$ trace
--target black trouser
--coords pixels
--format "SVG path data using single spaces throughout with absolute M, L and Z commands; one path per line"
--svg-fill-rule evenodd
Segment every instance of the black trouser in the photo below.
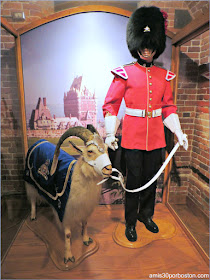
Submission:
M 162 162 L 162 149 L 157 149 L 152 151 L 136 150 L 124 149 L 124 153 L 125 157 L 127 172 L 127 178 L 126 189 L 136 189 L 145 184 L 156 174 L 160 167 Z M 155 181 L 151 186 L 144 190 L 136 193 L 125 192 L 125 216 L 126 224 L 131 225 L 136 225 L 137 217 L 141 219 L 145 218 L 149 218 L 153 216 L 154 212 L 157 181 Z

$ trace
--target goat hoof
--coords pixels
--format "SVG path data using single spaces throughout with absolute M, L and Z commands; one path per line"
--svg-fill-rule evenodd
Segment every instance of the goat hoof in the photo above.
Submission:
M 69 259 L 64 258 L 64 262 L 66 265 L 69 261 L 73 263 L 75 262 L 75 257 L 74 256 L 70 258 L 67 258 Z
M 32 219 L 32 216 L 30 220 L 33 221 L 37 220 L 36 219 L 36 217 L 33 217 Z
M 91 239 L 90 236 L 88 241 L 84 241 L 84 243 L 83 241 L 84 245 L 88 246 L 92 243 L 93 243 L 92 237 Z

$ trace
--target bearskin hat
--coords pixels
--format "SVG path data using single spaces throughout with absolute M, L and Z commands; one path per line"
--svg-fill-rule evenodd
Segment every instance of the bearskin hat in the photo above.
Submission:
M 131 54 L 135 58 L 140 58 L 137 52 L 141 49 L 147 48 L 149 49 L 156 50 L 156 54 L 154 55 L 154 59 L 159 57 L 165 49 L 166 45 L 166 21 L 167 15 L 165 12 L 161 12 L 160 9 L 154 6 L 146 7 L 145 6 L 138 9 L 133 13 L 129 19 L 127 26 L 127 32 L 126 37 L 128 48 Z

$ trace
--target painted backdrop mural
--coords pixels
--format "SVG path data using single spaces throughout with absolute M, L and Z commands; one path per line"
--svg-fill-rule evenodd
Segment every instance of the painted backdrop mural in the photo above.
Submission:
M 21 37 L 23 68 L 26 114 L 28 139 L 29 145 L 39 138 L 48 138 L 49 141 L 56 142 L 58 137 L 67 129 L 72 126 L 93 124 L 102 136 L 105 136 L 102 106 L 107 92 L 113 78 L 110 70 L 133 61 L 126 44 L 126 27 L 128 18 L 120 15 L 102 12 L 89 12 L 74 15 L 51 22 L 24 34 Z M 115 188 L 111 190 L 108 188 L 103 190 L 102 203 L 118 203 L 122 202 L 122 191 Z M 166 50 L 162 56 L 158 58 L 158 64 L 170 70 L 171 52 L 171 47 L 170 40 L 168 40 Z M 124 104 L 122 104 L 118 117 L 122 119 L 124 112 Z

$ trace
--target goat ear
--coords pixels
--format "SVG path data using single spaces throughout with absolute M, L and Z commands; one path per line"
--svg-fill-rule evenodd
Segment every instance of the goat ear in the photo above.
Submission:
M 77 147 L 73 142 L 69 140 L 69 142 L 73 147 L 74 148 L 81 154 L 83 154 L 83 150 Z
M 96 129 L 92 124 L 88 124 L 87 127 L 88 131 L 89 130 L 94 134 L 95 133 L 99 135 L 98 131 Z

